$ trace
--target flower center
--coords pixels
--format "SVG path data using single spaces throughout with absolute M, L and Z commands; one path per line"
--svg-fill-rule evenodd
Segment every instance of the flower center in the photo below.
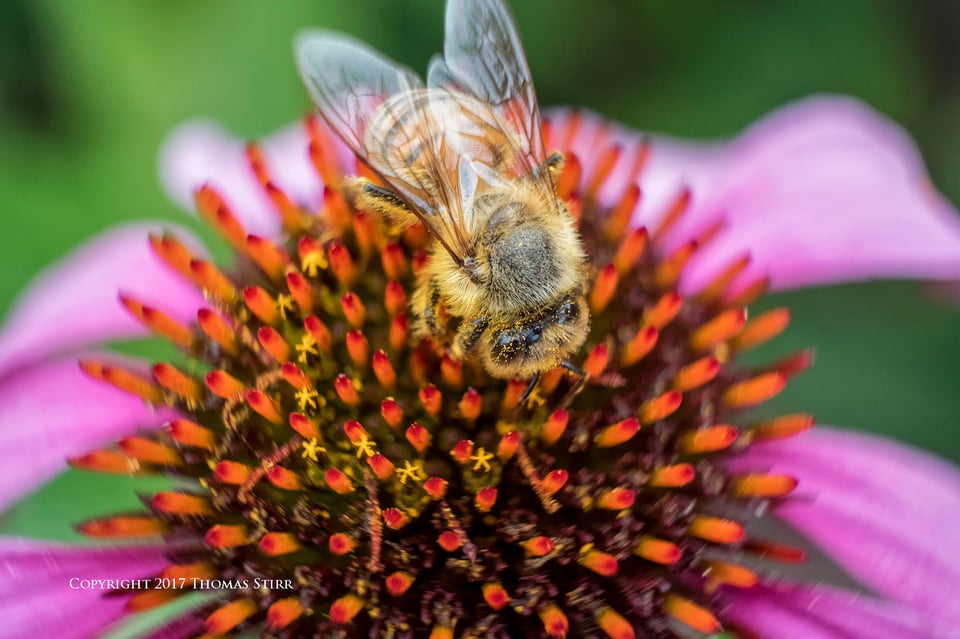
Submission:
M 160 310 L 128 297 L 121 300 L 136 318 L 189 353 L 189 365 L 155 364 L 150 377 L 102 362 L 84 361 L 84 371 L 152 403 L 173 405 L 185 415 L 158 432 L 126 438 L 116 447 L 71 460 L 75 467 L 112 472 L 162 472 L 194 482 L 191 488 L 160 492 L 147 501 L 148 513 L 89 520 L 79 530 L 95 538 L 167 534 L 171 565 L 160 577 L 170 587 L 130 596 L 130 610 L 151 608 L 194 590 L 222 590 L 223 600 L 199 609 L 210 634 L 263 626 L 274 636 L 413 637 L 668 637 L 677 623 L 708 634 L 722 628 L 722 586 L 751 587 L 758 577 L 740 559 L 749 554 L 796 561 L 800 552 L 747 536 L 732 506 L 782 497 L 796 485 L 790 476 L 730 473 L 722 461 L 758 441 L 788 435 L 810 427 L 812 418 L 796 414 L 745 427 L 736 423 L 737 412 L 773 397 L 810 360 L 805 352 L 759 371 L 732 366 L 733 356 L 780 333 L 790 318 L 783 308 L 747 320 L 746 306 L 765 290 L 765 280 L 730 290 L 747 261 L 738 259 L 695 295 L 682 296 L 676 288 L 685 263 L 720 230 L 718 224 L 669 252 L 662 241 L 690 206 L 689 192 L 680 192 L 656 228 L 629 227 L 641 190 L 632 183 L 607 207 L 597 195 L 618 166 L 639 177 L 649 149 L 609 145 L 589 168 L 570 152 L 556 188 L 578 220 L 590 260 L 591 333 L 574 362 L 583 371 L 547 370 L 538 381 L 491 379 L 475 362 L 455 360 L 440 343 L 413 338 L 407 326 L 408 300 L 427 258 L 428 237 L 420 226 L 393 238 L 370 216 L 352 209 L 339 190 L 328 187 L 320 214 L 304 212 L 275 186 L 258 147 L 248 148 L 250 164 L 281 216 L 286 235 L 278 241 L 248 234 L 215 190 L 204 186 L 196 196 L 200 212 L 232 245 L 240 259 L 229 274 L 193 256 L 172 236 L 150 238 L 157 255 L 203 290 L 209 302 L 191 326 L 179 325 Z M 343 182 L 327 132 L 310 119 L 311 157 L 328 186 Z M 562 135 L 549 135 L 550 147 L 568 150 L 577 115 Z

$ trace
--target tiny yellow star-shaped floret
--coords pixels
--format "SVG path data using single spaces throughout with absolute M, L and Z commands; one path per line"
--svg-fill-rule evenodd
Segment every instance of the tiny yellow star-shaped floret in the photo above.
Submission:
M 276 301 L 276 306 L 282 318 L 287 320 L 287 313 L 295 310 L 292 296 L 283 294 L 278 294 Z
M 422 465 L 419 461 L 413 464 L 409 460 L 405 460 L 403 468 L 397 470 L 396 472 L 401 481 L 401 483 L 405 485 L 408 479 L 419 481 L 425 478 Z
M 303 442 L 302 447 L 302 454 L 303 458 L 308 458 L 316 463 L 318 460 L 318 454 L 322 453 L 326 453 L 325 447 L 321 446 L 317 439 L 310 439 Z
M 320 251 L 313 251 L 304 256 L 301 261 L 301 269 L 311 277 L 316 277 L 318 274 L 318 270 L 327 268 L 328 262 L 325 254 Z
M 357 447 L 357 457 L 361 458 L 365 455 L 369 457 L 373 455 L 375 444 L 364 434 L 355 442 L 352 444 Z
M 298 403 L 300 410 L 304 411 L 308 409 L 316 409 L 319 396 L 318 392 L 314 388 L 305 387 L 295 392 L 295 397 Z
M 486 472 L 490 471 L 491 467 L 489 461 L 493 459 L 494 455 L 488 452 L 482 447 L 477 450 L 477 454 L 470 457 L 471 461 L 474 461 L 473 470 L 477 471 Z
M 312 335 L 309 333 L 304 333 L 304 334 L 300 341 L 295 347 L 299 354 L 298 357 L 298 361 L 302 363 L 306 363 L 308 355 L 317 355 L 316 342 Z

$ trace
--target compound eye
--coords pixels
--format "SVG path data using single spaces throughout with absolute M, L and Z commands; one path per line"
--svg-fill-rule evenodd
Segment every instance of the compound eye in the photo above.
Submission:
M 580 314 L 579 306 L 577 302 L 572 300 L 567 300 L 557 309 L 556 316 L 556 320 L 558 324 L 565 324 L 575 322 L 578 318 Z

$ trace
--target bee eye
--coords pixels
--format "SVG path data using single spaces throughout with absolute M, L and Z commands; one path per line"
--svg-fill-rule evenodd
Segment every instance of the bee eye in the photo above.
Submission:
M 567 300 L 558 307 L 555 317 L 558 324 L 563 324 L 576 321 L 580 314 L 579 304 L 573 300 Z

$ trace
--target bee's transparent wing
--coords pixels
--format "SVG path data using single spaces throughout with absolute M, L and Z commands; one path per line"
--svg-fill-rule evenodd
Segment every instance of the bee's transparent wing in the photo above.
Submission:
M 501 0 L 449 0 L 446 12 L 444 57 L 433 61 L 428 76 L 428 85 L 432 88 L 446 87 L 454 94 L 467 94 L 480 103 L 488 106 L 493 120 L 507 135 L 513 160 L 518 166 L 518 171 L 533 180 L 546 203 L 557 206 L 542 137 L 542 125 L 531 75 L 516 28 L 508 10 Z
M 302 78 L 321 116 L 362 161 L 408 204 L 411 209 L 460 264 L 471 255 L 469 235 L 464 227 L 462 203 L 465 198 L 461 187 L 459 159 L 445 143 L 445 132 L 457 128 L 456 124 L 443 119 L 456 115 L 430 108 L 422 82 L 416 74 L 388 59 L 356 40 L 334 33 L 314 31 L 297 38 L 297 57 Z M 465 186 L 472 192 L 470 175 Z

